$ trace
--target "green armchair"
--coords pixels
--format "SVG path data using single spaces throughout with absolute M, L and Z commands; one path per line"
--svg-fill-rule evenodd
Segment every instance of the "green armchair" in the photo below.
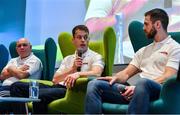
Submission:
M 56 100 L 52 102 L 48 105 L 48 109 L 49 113 L 84 113 L 84 99 L 85 97 L 87 84 L 89 80 L 93 79 L 94 78 L 89 76 L 88 78 L 81 78 L 77 79 L 75 85 L 72 89 L 68 89 L 64 98 Z M 105 30 L 104 34 L 103 41 L 90 42 L 89 45 L 90 49 L 91 49 L 99 53 L 104 57 L 105 65 L 103 76 L 110 75 L 112 75 L 112 69 L 114 61 L 114 59 L 116 36 L 114 31 L 113 28 L 109 27 Z M 72 37 L 73 36 L 68 33 L 61 33 L 58 38 L 59 44 L 63 57 L 68 56 L 66 55 L 73 54 L 75 50 L 75 49 L 72 44 L 72 40 L 71 42 Z
M 159 99 L 152 102 L 151 101 L 150 108 L 150 113 L 163 114 L 163 113 L 174 114 L 180 114 L 180 108 L 179 110 L 180 104 L 180 93 L 176 93 L 179 92 L 180 92 L 180 81 L 178 80 L 176 80 L 176 76 L 172 76 L 171 78 L 166 81 L 163 85 L 160 95 Z M 132 21 L 129 26 L 129 34 L 131 42 L 132 42 L 133 48 L 135 52 L 142 47 L 152 42 L 151 40 L 147 39 L 144 33 L 143 28 L 143 24 L 140 22 L 136 21 Z M 128 108 L 128 105 L 126 104 L 119 104 L 107 103 L 103 103 L 103 107 L 102 105 L 103 111 L 105 113 L 114 113 L 125 114 Z M 170 32 L 169 34 L 171 35 L 173 39 L 180 43 L 180 32 Z
M 48 38 L 47 40 L 46 38 L 45 44 L 43 49 L 34 49 L 33 47 L 32 51 L 41 61 L 43 65 L 43 69 L 42 76 L 41 75 L 39 79 L 44 80 L 52 80 L 52 78 L 54 74 L 55 63 L 56 59 L 56 55 L 57 47 L 55 42 L 52 38 Z M 12 58 L 17 57 L 18 55 L 16 49 L 16 42 L 14 41 L 13 43 L 12 41 L 9 47 L 10 54 Z M 32 78 L 29 79 L 33 79 L 33 75 Z

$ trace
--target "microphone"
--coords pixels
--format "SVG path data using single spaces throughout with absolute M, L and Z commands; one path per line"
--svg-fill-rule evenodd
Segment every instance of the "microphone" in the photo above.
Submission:
M 82 48 L 78 48 L 77 50 L 77 54 L 80 58 L 81 56 L 82 58 L 83 50 Z M 77 67 L 77 72 L 80 72 L 81 71 L 81 67 Z
M 124 93 L 126 91 L 125 88 L 126 86 L 122 84 L 118 84 L 117 87 L 119 92 L 120 91 L 122 93 Z

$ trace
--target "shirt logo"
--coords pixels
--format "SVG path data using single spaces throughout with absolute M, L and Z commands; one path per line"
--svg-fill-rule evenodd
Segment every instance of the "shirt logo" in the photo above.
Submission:
M 168 55 L 168 53 L 164 51 L 160 52 L 161 54 Z
M 83 65 L 88 65 L 88 62 L 83 62 Z

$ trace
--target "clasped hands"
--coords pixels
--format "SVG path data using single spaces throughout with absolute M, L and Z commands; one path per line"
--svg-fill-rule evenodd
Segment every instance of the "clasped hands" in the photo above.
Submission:
M 18 67 L 11 65 L 13 66 L 10 66 L 6 69 L 10 72 L 13 71 L 17 69 L 22 70 L 20 71 L 25 71 L 29 69 L 29 65 L 22 65 Z
M 14 73 L 18 71 L 18 70 L 23 71 L 25 71 L 29 69 L 29 65 L 22 65 L 18 67 L 13 65 L 9 66 L 7 68 L 3 70 L 3 76 L 1 72 L 0 79 L 1 80 L 3 80 L 7 78 L 11 77 L 15 75 Z
M 105 80 L 109 82 L 110 86 L 111 85 L 116 82 L 125 83 L 126 81 L 127 80 L 122 77 L 123 76 L 119 77 L 121 76 L 116 76 L 110 77 L 112 76 L 108 76 L 106 77 L 102 77 L 96 78 L 100 80 Z M 123 92 L 120 91 L 121 95 L 128 101 L 131 99 L 134 93 L 135 86 L 126 86 L 125 89 L 125 91 Z

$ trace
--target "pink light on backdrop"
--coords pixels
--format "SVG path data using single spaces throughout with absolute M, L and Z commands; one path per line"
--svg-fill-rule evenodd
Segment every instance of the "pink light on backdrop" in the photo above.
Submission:
M 117 21 L 115 17 L 116 14 L 118 13 L 122 13 L 123 17 L 128 17 L 132 15 L 130 14 L 133 14 L 139 10 L 147 1 L 148 0 L 133 0 L 125 4 L 123 4 L 121 0 L 113 0 L 115 1 L 109 0 L 112 2 L 112 6 L 108 5 L 112 8 L 105 7 L 99 8 L 92 8 L 90 7 L 95 7 L 98 5 L 94 6 L 90 6 L 96 3 L 90 3 L 88 10 L 95 10 L 90 12 L 96 12 L 96 16 L 95 16 L 92 14 L 88 14 L 87 13 L 88 17 L 85 21 L 86 25 L 89 29 L 90 31 L 90 33 L 92 33 L 104 30 L 105 27 L 111 26 L 115 25 Z M 102 15 L 101 13 L 98 17 L 97 12 L 101 12 L 105 13 Z M 98 2 L 99 4 L 103 5 L 104 3 L 108 3 L 106 2 L 99 3 L 99 0 Z M 92 0 L 89 2 L 96 2 L 98 1 L 96 0 Z M 94 11 L 96 10 L 105 10 L 103 11 Z M 109 11 L 106 10 L 109 9 Z M 121 5 L 122 4 L 124 5 Z

